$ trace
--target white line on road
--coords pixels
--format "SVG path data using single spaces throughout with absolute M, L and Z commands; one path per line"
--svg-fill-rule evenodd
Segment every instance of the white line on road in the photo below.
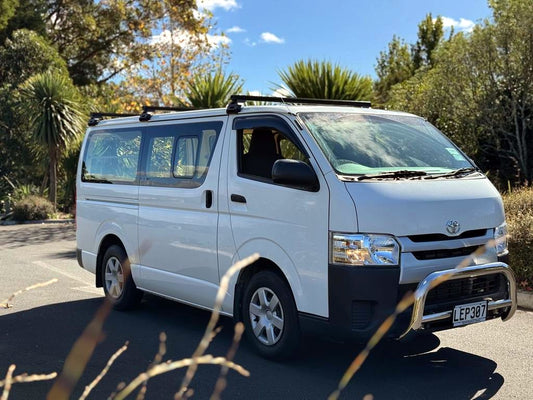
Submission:
M 61 269 L 41 261 L 33 261 L 32 263 L 41 267 L 62 275 L 69 278 L 81 283 L 85 286 L 92 286 L 94 282 L 90 279 L 85 280 L 78 276 L 72 274 Z

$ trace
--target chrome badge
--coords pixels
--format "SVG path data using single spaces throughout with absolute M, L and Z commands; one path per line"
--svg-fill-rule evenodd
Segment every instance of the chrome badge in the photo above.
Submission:
M 453 220 L 449 220 L 446 224 L 446 229 L 448 233 L 453 234 L 457 234 L 460 230 L 460 223 L 457 221 Z

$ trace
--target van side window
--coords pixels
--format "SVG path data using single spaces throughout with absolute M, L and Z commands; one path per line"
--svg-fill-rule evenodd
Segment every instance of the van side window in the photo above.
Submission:
M 141 130 L 115 130 L 111 131 L 101 130 L 92 132 L 87 140 L 86 149 L 82 165 L 82 172 L 81 179 L 86 182 L 131 184 L 136 182 L 141 144 Z
M 147 128 L 147 138 L 145 146 L 144 178 L 142 185 L 192 188 L 200 186 L 205 179 L 218 136 L 222 127 L 222 122 L 210 121 L 211 122 L 176 124 L 153 126 Z
M 309 161 L 306 156 L 284 132 L 272 127 L 256 127 L 237 130 L 239 169 L 239 173 L 247 176 L 270 181 L 272 177 L 271 175 L 272 167 L 276 160 L 283 159 L 292 159 L 304 161 Z

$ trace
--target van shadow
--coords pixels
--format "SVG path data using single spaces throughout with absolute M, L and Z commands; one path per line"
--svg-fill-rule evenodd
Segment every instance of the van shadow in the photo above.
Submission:
M 450 348 L 438 348 L 439 342 L 437 336 L 429 335 L 412 343 L 385 342 L 376 348 L 345 390 L 341 398 L 361 398 L 370 393 L 377 399 L 469 399 L 484 390 L 481 398 L 488 399 L 498 392 L 504 381 L 502 376 L 495 373 L 496 365 L 494 361 Z M 96 377 L 112 354 L 128 340 L 129 348 L 118 359 L 92 393 L 90 398 L 107 398 L 121 382 L 129 382 L 148 367 L 157 352 L 160 332 L 166 332 L 167 336 L 165 359 L 176 360 L 189 357 L 197 346 L 210 317 L 209 313 L 152 296 L 147 296 L 139 308 L 126 313 L 112 311 L 104 326 L 105 336 L 96 349 L 72 397 L 78 398 L 84 387 Z M 309 338 L 303 342 L 300 354 L 292 360 L 279 363 L 258 357 L 245 342 L 240 345 L 235 361 L 250 371 L 251 375 L 248 379 L 230 371 L 227 386 L 222 397 L 229 399 L 259 399 L 266 398 L 293 399 L 325 399 L 336 387 L 345 370 L 363 346 L 359 344 L 347 344 Z M 4 376 L 11 363 L 18 365 L 15 373 L 47 373 L 61 370 L 69 350 L 103 301 L 99 298 L 50 305 L 0 316 L 0 376 Z M 184 375 L 184 370 L 179 370 L 151 379 L 148 384 L 147 399 L 172 399 Z M 221 368 L 213 366 L 200 366 L 192 384 L 195 399 L 209 398 Z M 222 328 L 211 344 L 207 352 L 216 356 L 225 355 L 232 341 L 234 323 L 228 318 L 222 318 L 219 324 Z M 51 386 L 51 382 L 14 384 L 10 398 L 42 398 Z
M 74 224 L 68 223 L 62 223 L 60 224 L 29 224 L 21 226 L 0 226 L 0 245 L 11 248 L 16 248 L 26 246 L 29 244 L 43 244 L 61 241 L 76 241 L 76 233 Z

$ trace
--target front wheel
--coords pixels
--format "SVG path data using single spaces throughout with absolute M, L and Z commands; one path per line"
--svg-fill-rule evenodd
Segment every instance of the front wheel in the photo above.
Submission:
M 245 328 L 245 334 L 248 340 L 261 355 L 267 358 L 280 359 L 289 357 L 298 349 L 300 334 L 296 306 L 290 289 L 286 282 L 276 274 L 270 271 L 262 271 L 252 277 L 245 290 L 243 301 L 243 317 Z
M 121 246 L 115 245 L 111 245 L 106 251 L 102 260 L 101 269 L 103 286 L 106 297 L 112 302 L 114 310 L 124 310 L 132 308 L 138 304 L 142 298 L 143 292 L 138 290 L 132 278 L 129 261 L 125 251 Z

